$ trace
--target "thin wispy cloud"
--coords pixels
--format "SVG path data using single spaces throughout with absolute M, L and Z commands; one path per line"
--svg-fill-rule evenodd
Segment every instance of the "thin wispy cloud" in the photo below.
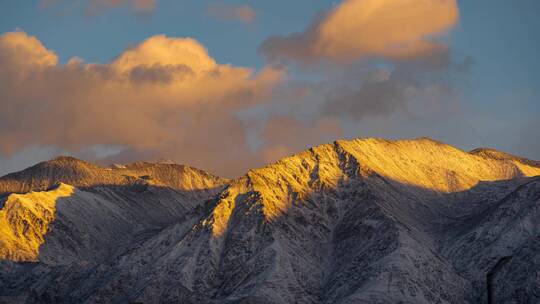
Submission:
M 122 6 L 126 6 L 133 12 L 139 14 L 147 14 L 151 13 L 157 8 L 158 0 L 83 0 L 84 14 L 87 16 L 92 16 L 111 9 L 117 8 Z M 43 9 L 47 9 L 52 8 L 56 6 L 65 6 L 69 4 L 71 8 L 74 3 L 70 3 L 65 0 L 40 0 L 40 7 Z
M 247 5 L 230 5 L 223 3 L 219 2 L 217 3 L 213 3 L 208 5 L 207 10 L 207 14 L 219 20 L 228 21 L 236 21 L 246 23 L 250 23 L 254 21 L 256 17 L 256 12 L 251 6 Z

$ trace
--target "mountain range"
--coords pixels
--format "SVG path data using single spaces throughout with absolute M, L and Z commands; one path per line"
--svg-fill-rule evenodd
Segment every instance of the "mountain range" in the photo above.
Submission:
M 167 162 L 100 166 L 70 157 L 60 157 L 0 178 L 0 303 L 403 303 L 487 303 L 487 274 L 499 264 L 490 284 L 494 303 L 540 303 L 540 163 L 491 149 L 482 148 L 467 152 L 427 138 L 391 141 L 371 138 L 335 142 L 314 147 L 233 179 L 221 178 L 199 169 Z

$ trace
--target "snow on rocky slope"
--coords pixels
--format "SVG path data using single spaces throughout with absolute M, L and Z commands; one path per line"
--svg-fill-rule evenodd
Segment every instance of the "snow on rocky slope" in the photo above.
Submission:
M 116 169 L 103 168 L 83 161 L 68 157 L 62 157 L 42 163 L 23 171 L 0 178 L 0 193 L 31 191 L 27 193 L 11 193 L 3 199 L 3 207 L 0 211 L 0 257 L 18 261 L 41 261 L 49 264 L 70 263 L 76 260 L 103 260 L 123 250 L 133 238 L 165 227 L 180 220 L 187 214 L 223 189 L 227 181 L 196 169 L 184 166 L 164 164 L 136 163 Z
M 48 192 L 9 195 L 0 214 L 0 224 L 5 227 L 8 218 L 17 223 L 15 231 L 0 230 L 0 242 L 12 244 L 0 265 L 0 300 L 33 303 L 435 303 L 474 303 L 485 301 L 485 275 L 501 256 L 514 256 L 495 281 L 496 298 L 515 303 L 537 303 L 540 299 L 540 226 L 538 222 L 540 198 L 540 168 L 537 163 L 498 152 L 479 150 L 468 153 L 429 139 L 390 141 L 378 139 L 361 139 L 318 146 L 248 173 L 233 181 L 222 180 L 191 169 L 190 173 L 143 163 L 99 169 L 93 167 L 69 178 L 36 166 L 0 179 L 0 190 L 6 193 L 48 189 L 56 181 L 67 182 Z M 12 213 L 13 206 L 40 207 L 42 220 L 29 220 L 31 211 Z M 197 195 L 177 197 L 179 192 L 196 190 Z M 44 175 L 46 182 L 35 180 Z

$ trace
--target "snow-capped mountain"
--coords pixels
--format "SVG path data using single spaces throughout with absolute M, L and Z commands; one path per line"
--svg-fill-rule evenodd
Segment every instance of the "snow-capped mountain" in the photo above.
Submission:
M 492 291 L 497 303 L 539 303 L 540 296 L 540 163 L 490 149 L 477 149 L 468 153 L 442 143 L 423 138 L 414 140 L 389 141 L 378 139 L 340 141 L 315 147 L 262 168 L 253 170 L 236 180 L 226 180 L 190 167 L 164 163 L 138 163 L 104 168 L 71 158 L 59 158 L 1 178 L 0 191 L 3 195 L 0 213 L 0 302 L 27 303 L 482 303 L 487 300 L 486 275 L 502 257 L 512 257 L 493 278 Z

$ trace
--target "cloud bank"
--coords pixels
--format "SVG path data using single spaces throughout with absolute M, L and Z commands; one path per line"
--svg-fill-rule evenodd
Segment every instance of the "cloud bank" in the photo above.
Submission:
M 401 120 L 396 133 L 415 128 L 428 117 L 445 117 L 458 95 L 448 77 L 467 69 L 468 63 L 457 64 L 452 60 L 449 48 L 435 38 L 450 29 L 459 19 L 455 0 L 346 0 L 317 19 L 303 32 L 283 37 L 268 38 L 259 48 L 271 64 L 258 71 L 247 68 L 218 63 L 198 41 L 190 38 L 174 38 L 161 35 L 153 36 L 124 51 L 108 64 L 86 63 L 76 57 L 61 65 L 57 56 L 37 39 L 23 32 L 6 33 L 0 36 L 0 125 L 0 155 L 11 158 L 18 153 L 44 147 L 107 163 L 166 158 L 205 169 L 230 178 L 244 173 L 247 169 L 262 165 L 314 145 L 349 136 L 355 137 L 367 134 L 388 135 L 379 131 Z M 255 15 L 232 6 L 216 6 L 211 9 L 215 16 L 250 22 Z M 101 7 L 129 3 L 121 0 L 95 0 Z M 308 67 L 308 77 L 302 77 L 303 69 L 288 72 L 298 66 Z M 140 1 L 141 7 L 153 7 L 156 1 Z M 287 65 L 274 65 L 280 61 L 293 62 Z
M 123 158 L 167 157 L 227 175 L 238 173 L 237 164 L 254 158 L 247 147 L 244 124 L 235 113 L 262 102 L 274 86 L 281 81 L 282 72 L 268 67 L 255 74 L 251 69 L 218 64 L 200 43 L 190 38 L 171 38 L 163 36 L 154 36 L 125 51 L 109 64 L 97 64 L 85 63 L 75 58 L 61 66 L 55 53 L 45 48 L 37 39 L 22 32 L 11 32 L 0 36 L 0 89 L 3 93 L 0 99 L 0 154 L 8 155 L 32 146 L 54 146 L 70 151 L 76 151 L 96 145 L 117 145 L 125 148 Z

